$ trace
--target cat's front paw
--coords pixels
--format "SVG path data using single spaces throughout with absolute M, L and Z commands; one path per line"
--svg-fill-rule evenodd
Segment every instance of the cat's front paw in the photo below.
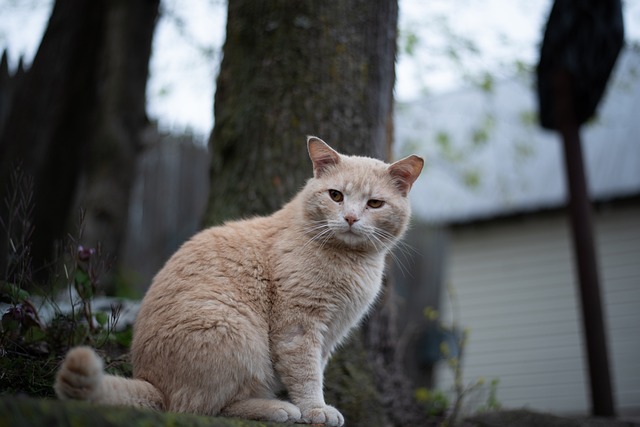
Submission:
M 275 406 L 272 413 L 265 420 L 272 421 L 283 423 L 295 423 L 300 421 L 301 417 L 301 411 L 294 405 L 290 403 L 286 402 L 279 402 L 279 405 Z
M 341 427 L 344 423 L 344 418 L 340 412 L 335 408 L 328 405 L 320 407 L 315 407 L 302 410 L 302 416 L 301 418 L 302 422 L 310 424 L 319 424 L 334 427 Z

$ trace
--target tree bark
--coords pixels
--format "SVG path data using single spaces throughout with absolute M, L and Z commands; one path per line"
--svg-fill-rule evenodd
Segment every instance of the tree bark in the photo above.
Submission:
M 397 20 L 397 2 L 384 0 L 352 0 L 336 2 L 293 2 L 282 0 L 263 2 L 237 0 L 229 3 L 226 39 L 215 99 L 215 126 L 209 142 L 212 158 L 210 173 L 211 191 L 205 218 L 206 225 L 219 224 L 228 219 L 267 214 L 277 210 L 299 190 L 311 173 L 305 142 L 305 135 L 318 135 L 342 153 L 389 159 L 392 134 L 392 113 Z M 424 419 L 420 422 L 410 388 L 395 359 L 391 304 L 385 303 L 341 351 L 333 357 L 326 374 L 327 400 L 342 410 L 350 425 L 424 425 Z M 382 300 L 388 303 L 390 296 L 388 292 Z
M 210 197 L 205 222 L 216 225 L 226 219 L 275 211 L 292 196 L 310 175 L 310 165 L 305 144 L 305 135 L 318 135 L 343 153 L 368 155 L 384 159 L 388 153 L 387 126 L 391 115 L 397 17 L 397 3 L 393 1 L 290 2 L 285 0 L 262 2 L 240 0 L 229 3 L 227 34 L 215 98 L 215 125 L 210 141 L 212 156 Z
M 32 176 L 34 182 L 33 197 L 35 208 L 32 220 L 36 230 L 32 248 L 33 263 L 36 269 L 42 269 L 51 259 L 53 241 L 63 236 L 72 201 L 82 156 L 83 141 L 94 126 L 91 110 L 97 99 L 96 86 L 98 55 L 102 37 L 104 1 L 65 0 L 56 2 L 42 41 L 31 67 L 22 77 L 13 97 L 4 127 L 0 136 L 0 201 L 4 201 L 12 171 L 20 165 L 25 173 Z M 2 250 L 0 254 L 0 264 L 7 261 L 8 246 L 2 238 Z M 10 214 L 2 203 L 3 218 Z
M 11 172 L 17 165 L 34 178 L 34 236 L 32 254 L 34 267 L 46 278 L 46 267 L 53 259 L 54 242 L 63 238 L 77 216 L 74 208 L 81 206 L 86 210 L 85 239 L 92 246 L 101 241 L 105 250 L 116 256 L 126 223 L 129 193 L 133 179 L 135 160 L 147 122 L 145 111 L 145 92 L 151 44 L 159 0 L 93 0 L 57 0 L 41 43 L 31 68 L 22 77 L 13 97 L 4 128 L 0 130 L 0 201 L 5 196 Z M 3 244 L 0 253 L 0 264 L 6 261 L 8 247 Z
M 82 243 L 94 247 L 99 243 L 110 258 L 121 254 L 128 219 L 130 194 L 135 177 L 137 157 L 148 137 L 154 134 L 146 115 L 146 86 L 153 33 L 158 13 L 159 0 L 108 0 L 106 10 L 106 25 L 98 78 L 99 89 L 95 115 L 95 126 L 89 136 L 87 154 L 80 165 L 81 176 L 75 202 L 76 211 L 80 209 L 84 210 L 84 218 Z M 112 284 L 107 283 L 107 292 L 113 291 Z

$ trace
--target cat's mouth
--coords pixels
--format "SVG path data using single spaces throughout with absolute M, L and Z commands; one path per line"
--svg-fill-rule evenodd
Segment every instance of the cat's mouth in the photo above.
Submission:
M 345 229 L 341 230 L 336 235 L 340 240 L 349 245 L 359 245 L 363 243 L 367 238 L 359 230 L 352 228 L 354 227 L 350 227 Z
M 366 231 L 357 226 L 349 226 L 345 224 L 334 224 L 329 227 L 332 229 L 333 240 L 334 239 L 341 244 L 351 247 L 359 247 L 367 243 L 368 239 Z
M 360 236 L 363 234 L 353 226 L 344 226 L 346 227 L 341 227 L 337 230 L 334 230 L 339 234 L 340 234 L 348 236 Z

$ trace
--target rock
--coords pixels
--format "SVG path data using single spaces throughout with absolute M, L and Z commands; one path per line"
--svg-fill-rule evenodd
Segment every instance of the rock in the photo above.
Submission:
M 118 320 L 113 329 L 117 331 L 123 330 L 133 325 L 140 307 L 140 300 L 131 300 L 115 297 L 98 296 L 92 299 L 91 304 L 93 314 L 101 312 L 110 316 L 114 307 L 118 307 Z M 53 318 L 59 315 L 72 315 L 72 306 L 78 311 L 81 306 L 81 301 L 76 291 L 72 288 L 71 290 L 60 294 L 53 303 L 50 299 L 33 296 L 28 298 L 37 309 L 39 319 L 46 325 L 50 324 Z M 8 310 L 13 305 L 0 302 L 0 316 Z M 74 301 L 73 306 L 70 301 Z

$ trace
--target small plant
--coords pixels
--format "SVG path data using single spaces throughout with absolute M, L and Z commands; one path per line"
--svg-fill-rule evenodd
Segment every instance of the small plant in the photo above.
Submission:
M 499 378 L 494 378 L 489 385 L 489 390 L 488 394 L 487 399 L 484 405 L 483 405 L 478 408 L 478 412 L 484 412 L 497 411 L 503 407 L 497 398 L 497 388 L 499 384 Z
M 4 271 L 0 271 L 2 283 L 21 284 L 28 285 L 32 284 L 31 255 L 31 240 L 34 229 L 31 219 L 33 214 L 33 179 L 26 175 L 18 165 L 11 174 L 7 193 L 0 209 L 0 213 L 6 213 L 0 216 L 0 232 L 2 236 L 0 244 L 4 245 L 3 250 L 5 257 L 0 264 L 4 267 Z
M 46 284 L 36 283 L 33 278 L 31 260 L 31 240 L 35 231 L 32 225 L 32 181 L 17 167 L 12 175 L 9 191 L 4 201 L 5 215 L 0 221 L 0 230 L 6 237 L 6 257 L 0 277 L 0 326 L 0 393 L 25 393 L 29 395 L 46 397 L 53 395 L 52 384 L 56 369 L 61 359 L 70 347 L 81 344 L 89 344 L 106 352 L 107 369 L 113 372 L 130 372 L 130 365 L 120 356 L 127 351 L 131 341 L 131 329 L 115 332 L 121 308 L 113 304 L 109 313 L 93 310 L 92 301 L 99 288 L 102 275 L 108 270 L 110 263 L 103 254 L 99 245 L 95 248 L 88 248 L 80 244 L 84 215 L 80 213 L 78 238 L 68 237 L 58 261 L 53 264 L 60 267 L 61 273 L 52 275 Z M 55 283 L 63 283 L 69 299 L 70 310 L 61 310 L 55 291 L 61 288 Z M 53 315 L 49 321 L 43 321 L 38 310 L 46 305 L 53 308 Z
M 40 337 L 44 328 L 35 306 L 30 300 L 30 294 L 23 288 L 33 284 L 31 265 L 31 238 L 34 230 L 31 219 L 33 211 L 33 180 L 24 174 L 21 167 L 16 167 L 10 177 L 10 184 L 3 205 L 6 215 L 0 217 L 0 226 L 5 244 L 6 259 L 0 264 L 4 266 L 3 274 L 0 279 L 0 302 L 10 305 L 2 315 L 0 325 L 0 344 L 4 344 L 8 340 L 16 341 L 22 338 L 33 341 Z
M 27 343 L 34 342 L 42 338 L 45 328 L 38 315 L 36 308 L 29 299 L 29 294 L 25 291 L 8 282 L 3 282 L 0 286 L 0 301 L 8 303 L 9 307 L 1 317 L 2 344 L 6 341 L 19 342 L 23 341 Z
M 480 390 L 485 384 L 484 378 L 479 378 L 469 383 L 464 380 L 463 369 L 463 361 L 469 337 L 469 329 L 460 327 L 460 310 L 455 289 L 450 283 L 447 288 L 451 306 L 452 320 L 450 324 L 446 324 L 441 321 L 439 312 L 431 307 L 425 308 L 424 315 L 429 321 L 437 323 L 440 331 L 444 332 L 442 338 L 439 349 L 442 358 L 453 374 L 452 399 L 451 403 L 443 391 L 432 391 L 425 389 L 417 389 L 415 398 L 426 407 L 431 415 L 434 410 L 445 416 L 441 425 L 447 427 L 456 425 L 463 410 L 465 399 L 471 394 Z M 497 387 L 499 383 L 499 379 L 495 379 L 490 382 L 489 391 L 486 403 L 476 410 L 483 411 L 497 410 L 501 407 L 497 397 Z
M 443 417 L 445 416 L 450 405 L 449 399 L 445 393 L 439 390 L 430 390 L 425 387 L 420 387 L 415 392 L 415 398 L 418 403 L 422 405 L 430 417 Z
M 74 301 L 73 294 L 68 295 L 73 308 L 72 315 L 76 312 L 76 305 L 79 305 L 81 316 L 88 328 L 91 335 L 96 334 L 98 327 L 107 325 L 108 317 L 105 313 L 93 313 L 92 306 L 92 301 L 99 288 L 101 277 L 108 272 L 111 266 L 110 260 L 104 255 L 100 244 L 95 248 L 85 247 L 80 243 L 84 232 L 85 213 L 80 209 L 77 228 L 77 238 L 68 235 L 66 247 L 65 260 L 62 267 L 64 271 L 64 280 L 69 290 L 75 290 L 80 301 Z

